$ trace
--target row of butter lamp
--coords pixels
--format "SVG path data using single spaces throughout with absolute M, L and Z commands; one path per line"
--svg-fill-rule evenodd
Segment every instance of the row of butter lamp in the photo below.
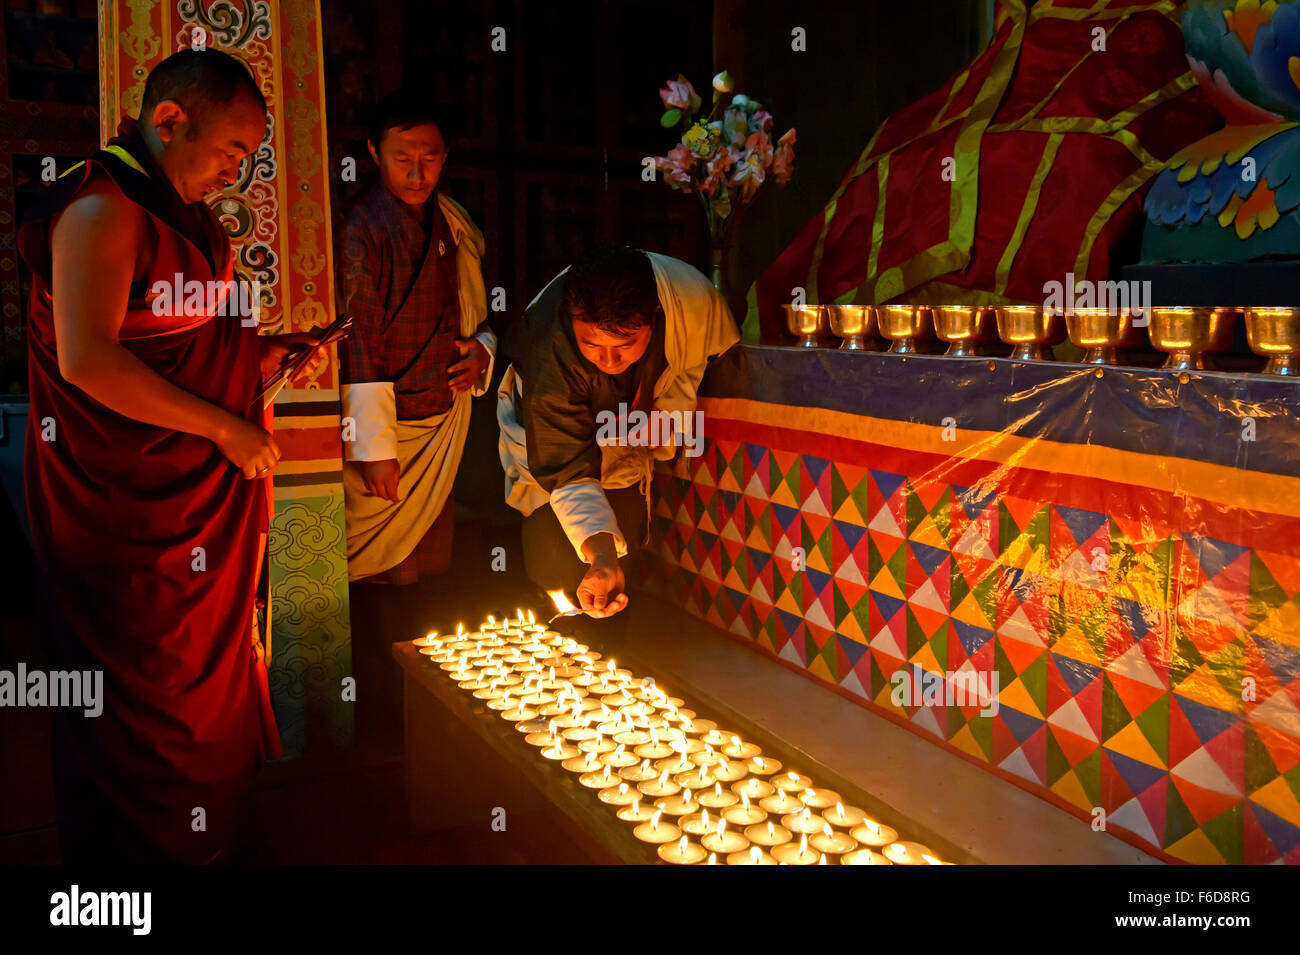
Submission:
M 1243 314 L 1251 349 L 1268 360 L 1264 373 L 1285 376 L 1300 375 L 1300 325 L 1294 308 L 1231 308 L 1151 307 L 1149 319 L 1123 310 L 1080 308 L 1068 313 L 1038 306 L 926 306 L 899 304 L 878 306 L 835 305 L 785 306 L 788 328 L 804 347 L 821 347 L 838 335 L 843 350 L 868 350 L 871 340 L 882 339 L 891 343 L 890 353 L 917 354 L 919 342 L 938 340 L 948 344 L 946 356 L 982 357 L 985 345 L 999 341 L 1012 347 L 1013 360 L 1050 360 L 1050 348 L 1068 338 L 1085 352 L 1084 363 L 1103 365 L 1122 364 L 1123 350 L 1141 347 L 1145 341 L 1168 355 L 1163 367 L 1180 371 L 1207 370 L 1207 355 L 1227 350 L 1232 344 L 1236 317 Z
M 544 759 L 555 760 L 634 829 L 636 839 L 654 845 L 660 859 L 673 864 L 944 864 L 923 844 L 898 840 L 898 831 L 874 820 L 833 791 L 817 787 L 812 779 L 763 754 L 759 746 L 697 715 L 648 679 L 640 679 L 571 637 L 563 636 L 520 611 L 514 620 L 489 617 L 475 632 L 459 627 L 454 635 L 432 633 L 412 641 L 427 660 L 516 728 Z M 562 613 L 575 609 L 561 592 L 550 594 Z

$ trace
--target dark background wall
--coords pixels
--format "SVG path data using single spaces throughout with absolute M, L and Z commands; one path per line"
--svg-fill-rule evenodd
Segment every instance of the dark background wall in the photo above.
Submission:
M 732 276 L 737 298 L 827 202 L 848 169 L 853 166 L 880 123 L 894 112 L 936 89 L 978 55 L 991 31 L 991 5 L 981 0 L 945 0 L 939 3 L 908 3 L 876 1 L 783 3 L 772 0 L 715 0 L 714 34 L 717 69 L 726 68 L 737 81 L 737 90 L 760 100 L 774 115 L 778 134 L 793 125 L 797 132 L 795 176 L 784 190 L 765 184 L 746 216 L 732 262 Z M 791 50 L 794 27 L 806 29 L 806 53 Z

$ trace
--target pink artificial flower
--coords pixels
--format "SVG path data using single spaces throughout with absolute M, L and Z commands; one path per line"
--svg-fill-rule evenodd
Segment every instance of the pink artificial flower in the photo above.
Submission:
M 685 144 L 680 143 L 668 152 L 669 158 L 683 168 L 688 170 L 692 168 L 697 161 L 695 156 Z
M 742 195 L 741 202 L 749 202 L 765 179 L 765 171 L 764 166 L 759 157 L 752 149 L 747 149 L 736 157 L 729 181 L 733 185 L 740 187 Z
M 751 134 L 747 139 L 745 145 L 746 151 L 753 153 L 764 168 L 771 164 L 773 152 L 773 147 L 770 138 L 762 131 Z
M 667 109 L 677 108 L 688 114 L 692 114 L 698 111 L 702 102 L 701 98 L 695 93 L 692 84 L 681 73 L 676 81 L 671 80 L 667 81 L 667 88 L 658 91 Z
M 664 173 L 665 182 L 675 189 L 685 192 L 691 192 L 694 184 L 691 171 L 697 161 L 686 146 L 680 144 L 669 151 L 668 157 L 655 157 L 655 163 L 656 169 Z
M 726 175 L 732 164 L 732 157 L 726 149 L 718 151 L 715 156 L 704 163 L 706 175 L 699 185 L 700 191 L 712 197 L 719 186 L 726 181 Z
M 775 152 L 770 171 L 778 186 L 784 186 L 789 182 L 793 168 L 793 150 L 787 146 L 780 146 Z
M 752 133 L 761 131 L 768 134 L 771 131 L 773 123 L 773 118 L 769 112 L 759 109 L 748 119 L 748 131 Z

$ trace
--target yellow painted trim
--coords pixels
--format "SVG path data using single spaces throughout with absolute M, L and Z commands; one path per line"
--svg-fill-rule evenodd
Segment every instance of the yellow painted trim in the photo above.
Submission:
M 338 483 L 325 483 L 321 484 L 294 486 L 274 486 L 274 498 L 277 505 L 285 501 L 343 496 L 342 485 Z
M 825 248 L 825 241 L 827 237 L 831 221 L 835 214 L 839 197 L 843 190 L 839 188 L 825 208 L 822 229 L 810 260 L 807 279 L 805 284 L 806 302 L 813 304 L 820 304 L 819 280 L 818 275 Z
M 1025 24 L 1025 8 L 1022 0 L 1006 0 L 1008 10 L 1015 21 L 1010 36 L 996 57 L 972 108 L 901 143 L 879 156 L 872 156 L 871 152 L 888 122 L 888 117 L 882 122 L 861 154 L 852 173 L 840 183 L 825 208 L 822 227 L 815 245 L 805 286 L 809 302 L 820 302 L 817 276 L 830 226 L 839 199 L 850 184 L 875 163 L 921 138 L 960 120 L 966 124 L 957 137 L 956 158 L 957 174 L 950 203 L 949 240 L 968 254 L 973 237 L 974 221 L 978 184 L 977 175 L 979 139 L 1000 102 L 1014 68 Z M 870 272 L 863 284 L 874 283 L 874 277 Z M 928 250 L 919 254 L 913 261 L 926 258 Z M 958 194 L 963 186 L 971 195 Z
M 1084 116 L 1053 116 L 1041 119 L 1036 117 L 1036 112 L 1052 98 L 1061 84 L 1046 98 L 1020 119 L 997 124 L 989 128 L 989 132 L 1026 131 L 1055 132 L 1080 132 L 1105 135 L 1124 130 L 1133 120 L 1156 106 L 1180 95 L 1196 85 L 1195 76 L 1189 71 L 1180 75 L 1162 87 L 1150 93 L 1131 107 L 1106 119 Z
M 331 458 L 282 460 L 277 463 L 273 473 L 278 475 L 329 472 L 341 470 L 342 464 L 341 457 Z M 276 431 L 282 430 L 277 421 Z
M 1158 164 L 1153 168 L 1150 164 L 1140 167 L 1119 183 L 1096 210 L 1086 226 L 1074 267 L 1074 275 L 1081 277 L 1087 276 L 1090 265 L 1091 252 L 1100 233 L 1118 208 L 1160 168 Z
M 874 157 L 872 152 L 888 121 L 888 117 L 876 130 L 850 175 L 838 186 L 824 210 L 823 222 L 813 252 L 805 285 L 810 303 L 821 301 L 818 278 L 831 223 L 846 187 L 875 163 L 878 167 L 879 193 L 867 274 L 857 291 L 839 296 L 864 304 L 878 304 L 967 264 L 973 243 L 978 195 L 978 161 L 983 132 L 1040 131 L 1053 134 L 1048 146 L 1053 159 L 1063 132 L 1081 132 L 1108 136 L 1126 147 L 1143 166 L 1138 187 L 1163 165 L 1150 154 L 1126 125 L 1153 107 L 1178 96 L 1196 84 L 1190 71 L 1148 94 L 1130 108 L 1103 121 L 1090 117 L 1036 117 L 1088 55 L 1081 56 L 1046 96 L 1019 120 L 990 126 L 1018 59 L 1026 25 L 1042 17 L 1084 20 L 1111 13 L 1113 21 L 1107 28 L 1107 37 L 1121 23 L 1137 13 L 1154 11 L 1177 20 L 1177 5 L 1169 0 L 1139 6 L 1110 8 L 1112 0 L 1098 0 L 1090 8 L 1057 8 L 1048 0 L 1041 0 L 1028 12 L 1021 0 L 1010 0 L 1005 7 L 1013 21 L 1012 34 L 997 55 L 971 108 L 956 117 L 938 122 L 966 82 L 970 70 L 964 71 L 952 82 L 944 105 L 924 135 L 929 135 L 958 120 L 963 123 L 954 147 L 957 175 L 950 196 L 949 239 L 878 275 L 879 253 L 883 241 L 886 170 L 880 168 L 892 154 L 921 138 L 915 136 Z M 984 294 L 1003 301 L 1010 268 L 1029 224 L 1022 218 L 998 268 L 996 291 Z M 1105 221 L 1090 224 L 1078 257 L 1085 262 Z M 1030 194 L 1034 206 L 1051 162 L 1041 163 Z M 1136 189 L 1129 178 L 1107 199 L 1102 208 L 1122 194 L 1121 201 Z
M 274 403 L 277 409 L 289 404 L 303 402 L 330 401 L 340 401 L 340 390 L 336 387 L 312 389 L 307 388 L 297 389 L 286 388 L 277 395 Z
M 1073 444 L 1004 433 L 958 428 L 955 441 L 945 441 L 943 426 L 913 423 L 801 406 L 798 410 L 797 429 L 958 459 L 1047 471 L 1081 478 L 1142 486 L 1164 494 L 1187 494 L 1233 507 L 1300 518 L 1300 479 L 1185 459 L 1127 451 L 1096 445 Z M 701 397 L 700 408 L 708 418 L 740 421 L 764 426 L 792 428 L 790 406 L 745 399 Z M 1091 369 L 1077 374 L 1092 375 Z
M 961 287 L 945 281 L 940 278 L 929 282 L 909 296 L 909 300 L 917 304 L 934 306 L 958 304 L 965 305 L 997 305 L 1018 304 L 1021 300 L 1008 298 L 1007 296 L 984 290 Z
M 298 429 L 299 430 L 313 430 L 323 428 L 341 429 L 341 419 L 339 414 L 335 412 L 330 414 L 314 415 L 276 415 L 274 419 L 275 429 L 279 431 Z
M 747 343 L 756 343 L 760 341 L 761 335 L 761 320 L 757 300 L 756 279 L 748 289 L 746 296 L 746 312 L 742 327 L 742 340 Z
M 283 37 L 277 32 L 272 39 L 275 45 L 270 56 L 274 86 L 274 144 L 276 167 L 275 184 L 277 199 L 277 253 L 280 265 L 279 280 L 276 284 L 276 292 L 280 300 L 281 319 L 279 330 L 285 332 L 295 332 L 292 322 L 293 283 L 297 275 L 292 259 L 288 226 L 291 211 L 286 194 L 291 165 L 285 146 L 285 132 L 287 121 L 287 97 L 284 84 L 282 65 L 284 46 Z M 283 14 L 279 0 L 272 0 L 272 22 L 276 31 L 284 31 Z M 328 155 L 322 155 L 322 162 L 327 165 Z
M 880 304 L 933 279 L 936 275 L 943 275 L 963 267 L 968 260 L 968 252 L 958 248 L 948 239 L 924 250 L 898 266 L 892 267 L 877 275 L 870 275 L 858 288 L 855 299 L 858 304 Z
M 948 121 L 944 119 L 944 115 L 965 85 L 970 75 L 970 67 L 966 67 L 953 81 L 950 85 L 948 94 L 942 108 L 935 114 L 935 118 L 927 129 L 927 134 Z
M 878 197 L 872 231 L 871 246 L 868 263 L 868 275 L 876 275 L 879 255 L 883 240 L 885 225 L 884 217 L 886 212 L 887 185 L 889 166 L 889 156 L 885 156 L 877 165 L 877 175 Z
M 1077 20 L 1085 20 L 1107 11 L 1111 0 L 1098 0 L 1089 8 L 1064 8 L 1056 7 L 1051 0 L 1038 0 L 1031 13 L 1031 20 L 1046 18 Z M 1141 6 L 1127 7 L 1120 7 L 1111 12 L 1126 15 L 1150 11 L 1156 11 L 1172 17 L 1176 14 L 1177 4 L 1169 0 L 1162 1 Z
M 1011 34 L 996 56 L 955 143 L 956 177 L 950 197 L 950 217 L 949 240 L 962 254 L 960 266 L 966 265 L 973 243 L 978 197 L 979 161 L 980 147 L 983 135 L 1001 103 L 1018 61 L 1026 23 L 1025 6 L 1018 0 L 1007 4 L 1013 22 Z M 933 278 L 942 272 L 927 276 Z
M 1125 146 L 1143 166 L 1155 169 L 1164 168 L 1164 163 L 1152 155 L 1145 149 L 1132 131 L 1127 129 L 1121 129 L 1112 133 L 1107 137 Z
M 339 299 L 336 289 L 333 258 L 331 194 L 328 159 L 329 154 L 327 133 L 326 94 L 323 76 L 326 52 L 323 40 L 320 1 L 316 0 L 314 6 L 316 11 L 315 24 L 317 67 L 314 74 L 319 100 L 319 113 L 318 146 L 324 159 L 319 176 L 323 190 L 325 271 L 323 281 L 326 286 L 324 299 L 328 314 L 336 319 Z M 339 361 L 336 354 L 330 358 L 334 365 L 334 381 L 338 383 L 340 370 Z
M 1011 269 L 1037 206 L 1043 184 L 1052 167 L 1064 135 L 1059 132 L 1049 137 L 1045 145 L 1037 168 L 1030 182 L 1017 222 L 996 268 L 995 277 L 995 295 L 1005 295 Z

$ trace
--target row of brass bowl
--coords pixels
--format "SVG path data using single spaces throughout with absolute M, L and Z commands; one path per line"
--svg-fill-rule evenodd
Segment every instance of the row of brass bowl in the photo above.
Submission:
M 1154 348 L 1168 355 L 1163 367 L 1176 370 L 1206 370 L 1206 356 L 1230 348 L 1237 311 L 1244 312 L 1250 348 L 1269 360 L 1264 373 L 1289 376 L 1300 375 L 1300 316 L 1294 308 L 1250 308 L 1152 307 L 1148 326 L 1134 324 L 1138 317 L 1125 312 L 1115 314 L 1106 309 L 1075 309 L 1070 315 L 1036 306 L 921 306 L 900 304 L 879 306 L 843 305 L 786 307 L 788 326 L 803 347 L 821 347 L 834 336 L 842 338 L 841 350 L 867 350 L 869 340 L 879 337 L 891 343 L 891 354 L 916 354 L 920 343 L 937 339 L 948 344 L 946 356 L 981 356 L 988 344 L 999 341 L 1011 346 L 1013 360 L 1049 360 L 1051 348 L 1068 338 L 1085 352 L 1084 363 L 1119 365 L 1123 350 L 1141 347 L 1147 337 Z

